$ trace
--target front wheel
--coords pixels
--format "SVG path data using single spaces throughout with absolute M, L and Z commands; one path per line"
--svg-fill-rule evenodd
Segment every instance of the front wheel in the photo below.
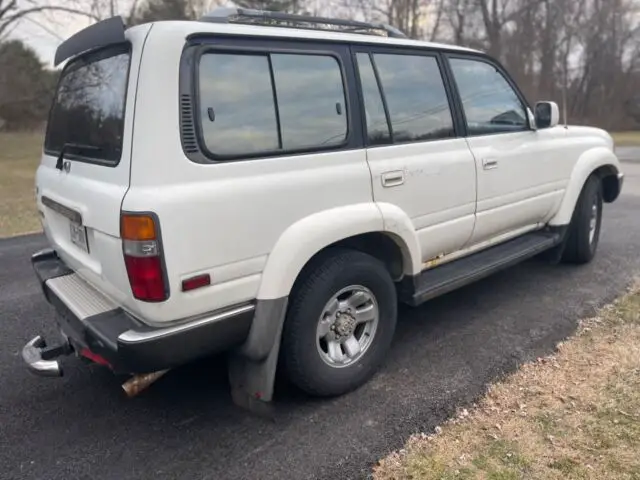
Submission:
M 357 251 L 335 250 L 312 262 L 292 294 L 290 306 L 283 331 L 282 352 L 283 365 L 290 380 L 301 389 L 313 395 L 328 396 L 344 394 L 364 384 L 375 372 L 383 361 L 390 346 L 395 329 L 397 313 L 396 291 L 392 280 L 383 263 L 368 255 Z
M 581 264 L 590 262 L 594 258 L 598 245 L 601 227 L 603 204 L 602 188 L 600 179 L 595 176 L 591 176 L 585 184 L 578 200 L 569 229 L 567 241 L 563 256 L 563 261 L 571 263 Z

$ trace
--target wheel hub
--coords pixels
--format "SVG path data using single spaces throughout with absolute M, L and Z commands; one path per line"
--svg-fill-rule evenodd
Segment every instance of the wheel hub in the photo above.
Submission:
M 351 285 L 334 294 L 326 304 L 319 319 L 317 326 L 317 338 L 316 345 L 321 358 L 328 365 L 335 368 L 341 368 L 346 367 L 358 361 L 371 345 L 377 330 L 379 315 L 378 305 L 374 295 L 368 288 L 358 285 Z
M 341 311 L 336 314 L 336 319 L 331 328 L 331 329 L 335 335 L 337 341 L 343 341 L 350 337 L 354 332 L 357 325 L 355 317 L 347 311 Z

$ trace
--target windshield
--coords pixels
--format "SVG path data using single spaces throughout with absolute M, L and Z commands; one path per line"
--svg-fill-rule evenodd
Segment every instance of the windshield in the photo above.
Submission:
M 124 115 L 130 56 L 128 47 L 120 46 L 82 56 L 72 62 L 63 70 L 49 118 L 45 143 L 45 154 L 59 155 L 63 148 L 65 157 L 113 166 L 119 162 L 121 156 L 124 125 Z

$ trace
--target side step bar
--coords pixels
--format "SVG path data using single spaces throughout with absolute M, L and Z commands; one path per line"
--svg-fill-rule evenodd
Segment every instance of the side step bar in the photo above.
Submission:
M 535 232 L 526 234 L 491 248 L 425 271 L 419 275 L 405 279 L 400 286 L 400 299 L 409 305 L 416 306 L 426 301 L 488 276 L 500 270 L 507 268 L 545 251 L 561 243 L 564 236 L 558 232 Z

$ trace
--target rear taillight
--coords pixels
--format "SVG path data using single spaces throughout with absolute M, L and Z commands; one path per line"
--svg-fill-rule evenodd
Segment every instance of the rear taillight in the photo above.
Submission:
M 168 290 L 165 278 L 164 260 L 160 245 L 159 228 L 156 217 L 148 214 L 140 214 L 122 213 L 121 218 L 121 235 L 123 243 L 123 251 L 126 268 L 133 295 L 136 299 L 149 302 L 165 301 L 168 297 Z

